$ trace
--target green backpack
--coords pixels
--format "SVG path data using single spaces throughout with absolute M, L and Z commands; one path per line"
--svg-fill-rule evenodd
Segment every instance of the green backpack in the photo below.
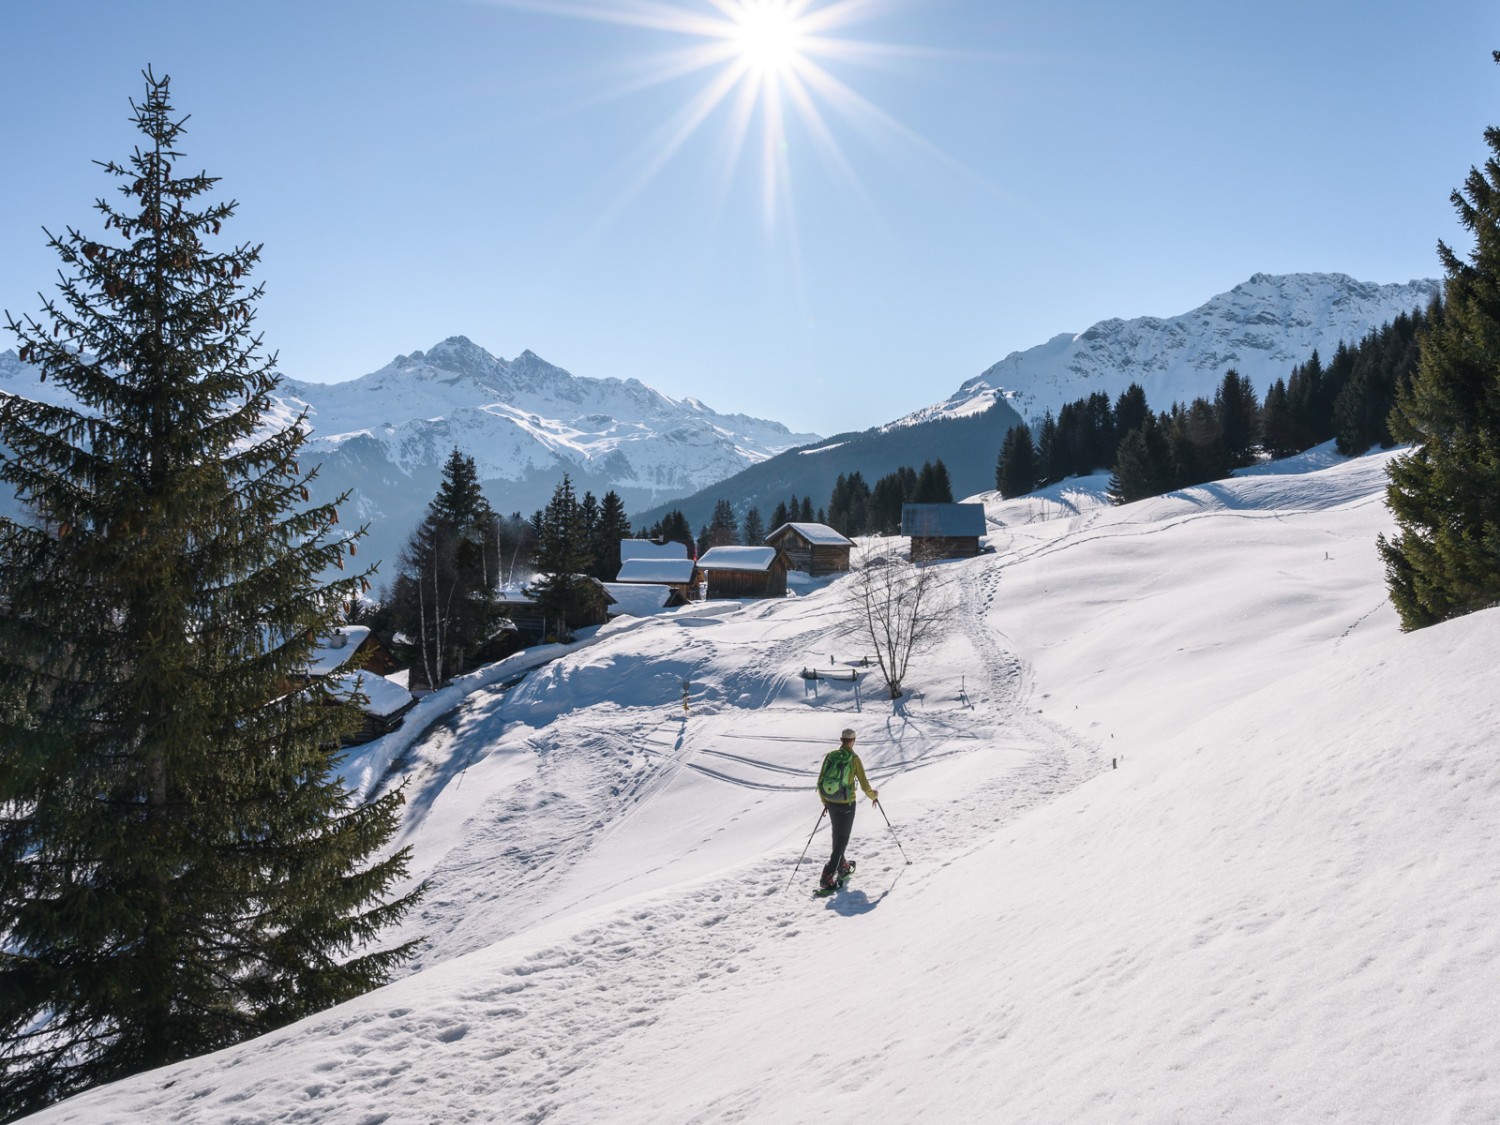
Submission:
M 852 774 L 853 750 L 841 747 L 828 753 L 823 760 L 818 783 L 819 791 L 825 800 L 836 803 L 849 803 L 855 799 Z

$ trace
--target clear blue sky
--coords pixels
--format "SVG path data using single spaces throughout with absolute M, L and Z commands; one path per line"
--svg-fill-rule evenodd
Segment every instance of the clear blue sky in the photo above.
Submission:
M 782 177 L 768 198 L 762 132 L 767 98 L 755 102 L 737 161 L 735 92 L 668 153 L 670 130 L 734 60 L 670 78 L 684 52 L 720 41 L 681 30 L 695 20 L 723 21 L 742 0 L 254 0 L 2 0 L 0 309 L 32 313 L 57 272 L 40 229 L 93 224 L 92 200 L 113 187 L 91 161 L 125 157 L 136 139 L 126 117 L 146 63 L 172 76 L 175 103 L 192 117 L 184 149 L 242 205 L 231 235 L 265 244 L 260 328 L 290 377 L 347 380 L 457 333 L 508 359 L 527 348 L 579 375 L 635 377 L 667 393 L 825 433 L 877 424 L 939 399 L 1008 353 L 1113 316 L 1177 315 L 1258 272 L 1335 271 L 1382 283 L 1438 275 L 1436 239 L 1462 244 L 1447 195 L 1485 154 L 1481 129 L 1500 122 L 1500 6 L 1491 1 L 1270 0 L 1232 6 L 1185 0 L 816 0 L 802 7 L 837 54 L 804 39 L 804 87 L 819 117 L 806 118 L 782 79 L 784 132 L 771 148 Z

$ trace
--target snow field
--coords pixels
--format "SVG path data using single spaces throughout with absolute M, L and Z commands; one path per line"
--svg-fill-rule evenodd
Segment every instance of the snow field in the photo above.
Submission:
M 418 740 L 369 755 L 402 763 L 409 799 L 405 836 L 433 890 L 410 930 L 429 939 L 417 971 L 386 988 L 240 1047 L 95 1090 L 38 1116 L 43 1121 L 951 1122 L 1486 1121 L 1500 1119 L 1498 1052 L 1500 767 L 1493 754 L 1500 690 L 1492 671 L 1500 611 L 1403 636 L 1384 597 L 1372 540 L 1389 522 L 1379 499 L 1383 457 L 1340 462 L 1319 454 L 1300 465 L 1118 509 L 1063 495 L 988 505 L 995 554 L 951 565 L 965 620 L 914 672 L 912 695 L 895 708 L 870 687 L 857 714 L 848 687 L 801 681 L 803 665 L 848 667 L 861 653 L 837 635 L 836 581 L 797 598 L 615 626 L 506 691 L 498 673 L 461 689 L 455 710 Z M 851 848 L 860 868 L 848 891 L 823 901 L 808 896 L 828 843 L 821 825 L 791 890 L 785 889 L 819 810 L 809 791 L 818 761 L 846 723 L 861 732 L 858 745 L 911 865 L 877 811 L 861 801 Z

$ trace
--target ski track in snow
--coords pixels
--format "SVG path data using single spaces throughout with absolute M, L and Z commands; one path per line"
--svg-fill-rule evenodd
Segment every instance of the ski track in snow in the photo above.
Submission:
M 619 1039 L 649 1025 L 671 1006 L 729 986 L 751 987 L 774 968 L 757 949 L 874 909 L 903 880 L 920 879 L 923 866 L 946 866 L 978 848 L 997 829 L 1082 783 L 1100 770 L 1099 750 L 1027 708 L 1029 670 L 999 642 L 991 619 L 1004 571 L 990 559 L 950 564 L 961 589 L 962 636 L 973 649 L 975 673 L 953 706 L 933 706 L 920 694 L 893 707 L 886 731 L 873 730 L 862 742 L 873 786 L 960 755 L 1001 749 L 1017 756 L 1017 764 L 897 826 L 912 872 L 877 809 L 863 808 L 854 837 L 860 876 L 849 890 L 812 906 L 806 896 L 827 838 L 823 823 L 789 891 L 799 852 L 785 847 L 751 862 L 734 875 L 680 884 L 598 912 L 599 920 L 531 952 L 459 999 L 455 1011 L 426 1015 L 445 1051 L 472 1039 L 472 1059 L 445 1058 L 446 1068 L 471 1065 L 500 1091 L 496 1119 L 542 1122 L 567 1113 L 557 1094 L 568 1075 Z M 580 902 L 547 897 L 569 870 L 630 825 L 630 819 L 668 791 L 684 771 L 736 789 L 807 796 L 808 808 L 823 741 L 745 732 L 720 733 L 710 747 L 697 734 L 731 708 L 770 705 L 826 642 L 832 616 L 809 597 L 799 629 L 768 625 L 763 656 L 722 680 L 722 697 L 645 713 L 623 710 L 603 724 L 591 709 L 537 732 L 525 752 L 536 755 L 536 772 L 475 813 L 460 842 L 431 873 L 432 889 L 412 930 L 430 938 L 422 963 L 440 963 L 505 938 L 576 913 Z M 421 785 L 462 785 L 460 714 L 412 752 L 425 763 L 413 805 L 430 802 Z M 685 645 L 697 659 L 712 663 L 716 648 L 711 620 L 684 625 Z M 464 710 L 504 716 L 503 693 L 497 689 L 471 696 Z M 391 1076 L 377 1074 L 341 1088 L 346 1099 L 362 1085 L 378 1113 L 377 1091 Z M 804 756 L 797 761 L 741 751 L 731 738 Z M 774 607 L 749 605 L 741 613 L 774 615 Z M 327 1115 L 346 1118 L 355 1107 L 346 1103 Z M 300 1120 L 326 1120 L 309 1105 Z
M 966 788 L 929 804 L 911 800 L 889 832 L 879 810 L 860 809 L 853 840 L 859 875 L 845 892 L 817 901 L 809 895 L 828 835 L 821 821 L 811 850 L 799 861 L 806 836 L 773 831 L 758 857 L 715 874 L 673 879 L 675 866 L 768 799 L 816 804 L 811 785 L 827 739 L 786 733 L 806 725 L 795 705 L 799 670 L 832 647 L 829 607 L 815 595 L 801 599 L 792 626 L 773 607 L 748 605 L 740 613 L 767 619 L 756 660 L 745 661 L 742 627 L 725 662 L 743 670 L 706 679 L 720 687 L 715 697 L 653 708 L 593 703 L 529 731 L 508 719 L 505 689 L 478 690 L 405 755 L 410 833 L 420 824 L 429 836 L 455 808 L 463 810 L 446 853 L 425 872 L 432 889 L 405 932 L 429 938 L 419 964 L 371 1002 L 342 1005 L 228 1054 L 222 1067 L 186 1078 L 191 1090 L 141 1089 L 135 1109 L 150 1118 L 161 1095 L 178 1100 L 191 1118 L 239 1122 L 456 1121 L 485 1119 L 537 1123 L 582 1120 L 570 1077 L 670 1014 L 697 1018 L 715 993 L 774 988 L 788 941 L 812 943 L 878 908 L 888 894 L 920 888 L 924 872 L 947 866 L 982 846 L 995 831 L 1086 781 L 1100 768 L 1098 748 L 1045 720 L 1029 705 L 1030 671 L 996 639 L 1003 569 L 990 558 L 949 564 L 961 589 L 962 627 L 952 640 L 971 654 L 964 689 L 956 698 L 934 689 L 852 715 L 875 786 L 970 755 L 991 754 L 994 768 L 965 771 Z M 684 855 L 658 854 L 613 900 L 596 887 L 579 899 L 568 875 L 663 800 L 680 799 L 679 783 L 738 798 Z M 718 644 L 711 621 L 682 626 L 682 659 L 712 664 Z M 484 792 L 471 780 L 474 806 L 463 805 L 465 778 L 488 768 L 516 768 L 515 782 Z M 843 719 L 844 696 L 819 697 L 818 732 Z M 319 1058 L 311 1070 L 264 1064 L 289 1048 Z M 616 1120 L 644 1120 L 649 1107 L 613 1100 Z M 633 881 L 654 874 L 659 878 L 642 891 Z

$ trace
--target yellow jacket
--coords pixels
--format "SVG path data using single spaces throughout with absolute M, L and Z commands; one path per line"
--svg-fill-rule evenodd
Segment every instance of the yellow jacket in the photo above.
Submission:
M 873 801 L 878 800 L 878 791 L 871 788 L 861 760 L 857 753 L 851 750 L 851 775 L 869 799 Z M 819 795 L 825 805 L 838 804 L 844 805 L 857 803 L 857 797 L 851 797 L 849 801 L 841 802 L 833 801 L 826 797 L 819 788 Z

